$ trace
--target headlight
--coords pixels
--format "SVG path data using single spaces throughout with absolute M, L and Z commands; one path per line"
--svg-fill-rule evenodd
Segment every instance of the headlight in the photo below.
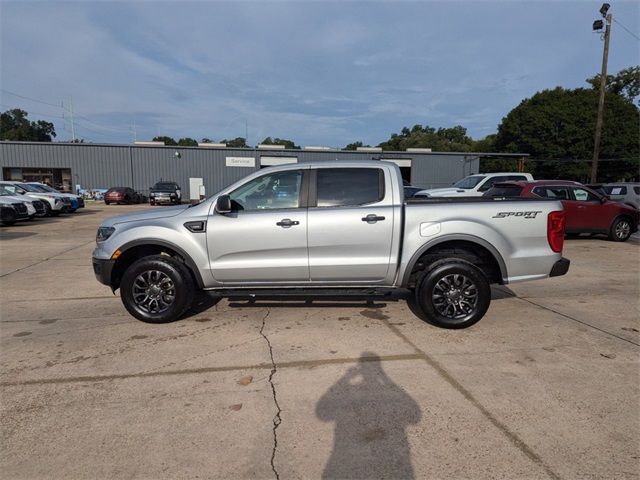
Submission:
M 106 240 L 115 232 L 115 228 L 113 227 L 99 227 L 97 231 L 96 238 L 96 242 L 101 242 Z
M 62 203 L 62 200 L 58 199 L 55 199 L 55 204 L 59 204 Z

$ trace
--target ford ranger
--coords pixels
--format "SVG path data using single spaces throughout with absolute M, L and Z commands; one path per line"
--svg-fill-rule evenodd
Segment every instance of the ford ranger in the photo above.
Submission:
M 539 279 L 566 274 L 570 262 L 563 257 L 564 214 L 561 202 L 553 200 L 474 198 L 404 199 L 402 179 L 398 166 L 384 161 L 338 161 L 282 165 L 259 170 L 194 206 L 177 206 L 109 218 L 99 227 L 92 261 L 97 280 L 119 292 L 125 308 L 138 320 L 156 323 L 174 321 L 188 310 L 196 290 L 205 290 L 221 297 L 314 298 L 318 297 L 373 296 L 392 297 L 404 291 L 411 310 L 424 320 L 444 328 L 465 328 L 483 318 L 491 299 L 490 285 Z

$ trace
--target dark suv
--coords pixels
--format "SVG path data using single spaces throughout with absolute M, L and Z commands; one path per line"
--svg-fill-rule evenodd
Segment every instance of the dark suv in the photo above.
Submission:
M 157 203 L 161 203 L 180 204 L 182 199 L 180 186 L 176 182 L 166 181 L 157 182 L 152 188 L 151 186 L 149 196 L 150 205 L 154 205 Z

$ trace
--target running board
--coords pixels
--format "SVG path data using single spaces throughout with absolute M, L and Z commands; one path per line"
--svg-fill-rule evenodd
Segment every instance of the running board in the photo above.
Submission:
M 272 300 L 289 300 L 310 301 L 315 300 L 348 301 L 356 299 L 369 300 L 376 300 L 397 301 L 405 298 L 408 292 L 404 289 L 384 288 L 294 288 L 282 289 L 274 288 L 252 289 L 233 289 L 225 289 L 205 290 L 207 294 L 217 297 L 251 300 L 255 299 Z

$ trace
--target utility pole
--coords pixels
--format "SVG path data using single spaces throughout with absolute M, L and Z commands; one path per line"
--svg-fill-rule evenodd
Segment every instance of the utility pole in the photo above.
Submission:
M 591 178 L 590 180 L 593 185 L 597 182 L 597 176 L 598 162 L 600 151 L 601 135 L 604 111 L 605 93 L 607 77 L 607 67 L 610 35 L 612 20 L 612 14 L 608 13 L 609 7 L 609 3 L 604 3 L 601 8 L 600 11 L 606 22 L 604 36 L 604 43 L 602 63 L 601 74 L 600 91 L 594 141 L 594 149 L 592 163 Z M 602 28 L 602 21 L 597 19 L 592 28 L 597 31 L 597 27 Z
M 76 141 L 76 134 L 74 118 L 73 100 L 71 98 L 69 102 L 69 107 L 65 107 L 63 102 L 61 104 L 63 111 L 70 113 L 69 114 L 70 123 L 72 135 L 72 142 L 75 143 Z

